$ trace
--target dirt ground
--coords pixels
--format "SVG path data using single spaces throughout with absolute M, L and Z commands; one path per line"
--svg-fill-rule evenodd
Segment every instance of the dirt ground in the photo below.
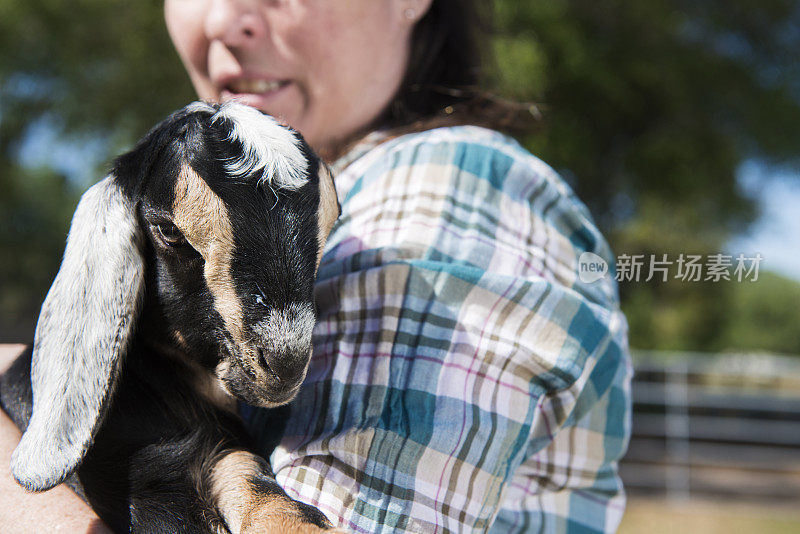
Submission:
M 776 506 L 724 502 L 692 501 L 685 503 L 672 503 L 662 500 L 651 500 L 631 499 L 619 530 L 619 534 L 794 534 L 800 533 L 800 507 Z M 800 505 L 800 495 L 797 504 Z

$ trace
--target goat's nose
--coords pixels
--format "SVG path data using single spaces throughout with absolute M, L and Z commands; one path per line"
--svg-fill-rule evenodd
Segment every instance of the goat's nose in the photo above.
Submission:
M 264 349 L 259 347 L 256 350 L 258 357 L 258 361 L 261 366 L 274 378 L 281 382 L 283 381 L 278 373 L 274 371 L 269 363 L 269 360 L 267 356 L 268 352 Z
M 252 326 L 252 339 L 256 340 L 251 350 L 255 351 L 260 364 L 274 378 L 285 384 L 295 384 L 302 380 L 311 354 L 313 329 L 315 321 L 313 308 L 310 303 L 292 303 L 280 308 L 270 309 L 265 317 Z
M 296 352 L 298 351 L 274 353 L 259 347 L 257 351 L 259 362 L 266 371 L 271 376 L 279 382 L 288 386 L 296 385 L 302 378 L 310 357 L 311 349 L 310 346 L 306 351 Z

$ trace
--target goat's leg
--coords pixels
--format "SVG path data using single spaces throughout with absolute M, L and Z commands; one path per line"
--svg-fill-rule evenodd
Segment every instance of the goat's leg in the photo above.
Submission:
M 222 452 L 214 463 L 208 476 L 209 491 L 231 534 L 284 533 L 313 534 L 323 531 L 331 532 L 331 525 L 320 511 L 313 507 L 291 499 L 276 481 L 266 461 L 262 458 L 248 451 L 242 450 L 230 450 Z

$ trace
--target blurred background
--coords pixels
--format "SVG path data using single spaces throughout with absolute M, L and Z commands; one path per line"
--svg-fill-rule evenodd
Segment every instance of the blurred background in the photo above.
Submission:
M 800 312 L 800 3 L 795 0 L 496 0 L 493 9 L 495 31 L 487 59 L 486 85 L 506 97 L 539 104 L 541 126 L 521 140 L 532 152 L 556 168 L 586 202 L 617 255 L 642 258 L 642 273 L 620 282 L 620 290 L 636 364 L 634 426 L 630 451 L 621 468 L 631 500 L 621 532 L 800 532 Z M 101 177 L 110 160 L 168 113 L 195 97 L 168 39 L 162 18 L 161 1 L 79 0 L 67 3 L 52 0 L 0 1 L 0 343 L 30 342 L 41 301 L 58 267 L 70 218 L 81 192 Z M 681 276 L 681 257 L 698 256 L 704 270 L 697 281 Z M 751 259 L 744 277 L 735 271 L 739 254 Z M 646 280 L 657 260 L 662 269 Z

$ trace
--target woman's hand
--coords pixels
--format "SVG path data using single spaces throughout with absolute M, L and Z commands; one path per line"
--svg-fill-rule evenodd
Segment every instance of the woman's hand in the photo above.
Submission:
M 111 533 L 90 507 L 66 486 L 60 485 L 44 493 L 30 493 L 17 484 L 10 473 L 10 457 L 20 439 L 21 433 L 6 414 L 0 409 L 0 531 L 11 534 L 37 532 L 53 532 L 102 534 Z M 24 349 L 24 345 L 0 345 L 0 373 L 4 372 Z

